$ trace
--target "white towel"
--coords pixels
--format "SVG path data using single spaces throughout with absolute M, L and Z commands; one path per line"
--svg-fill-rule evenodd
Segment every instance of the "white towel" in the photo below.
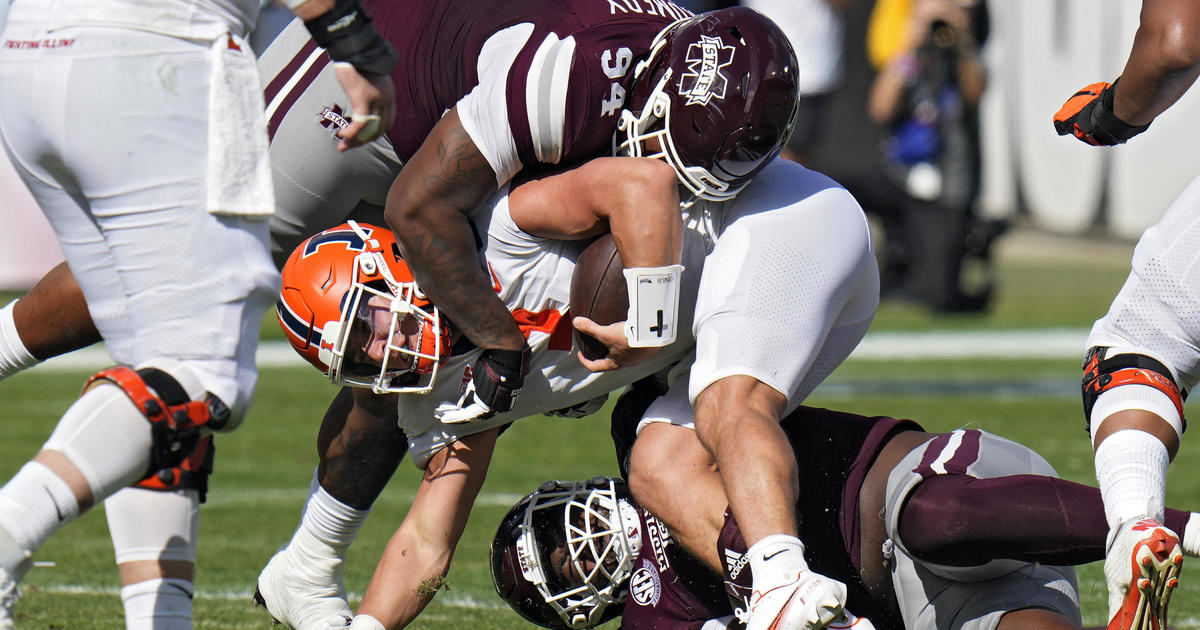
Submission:
M 274 212 L 274 200 L 262 88 L 255 58 L 247 41 L 232 35 L 219 37 L 213 46 L 209 101 L 207 209 L 212 214 L 267 217 Z

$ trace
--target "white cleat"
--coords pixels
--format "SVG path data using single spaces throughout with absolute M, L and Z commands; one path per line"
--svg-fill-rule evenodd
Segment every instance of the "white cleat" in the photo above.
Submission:
M 331 630 L 347 628 L 353 617 L 342 579 L 342 560 L 338 558 L 294 558 L 285 545 L 272 558 L 259 575 L 253 602 L 265 607 L 275 622 L 297 630 Z
M 27 558 L 17 566 L 12 573 L 0 566 L 0 630 L 14 630 L 15 616 L 13 609 L 20 596 L 17 584 L 31 566 L 31 561 Z
M 756 591 L 752 594 L 746 630 L 823 630 L 838 619 L 844 619 L 844 609 L 846 598 L 846 586 L 840 582 L 811 571 L 800 571 L 795 580 L 763 592 Z
M 1174 589 L 1178 587 L 1178 577 L 1182 568 L 1183 556 L 1178 536 L 1155 519 L 1145 518 L 1125 522 L 1119 526 L 1107 553 L 1104 568 L 1109 594 L 1110 621 L 1106 630 L 1166 630 L 1168 605 Z
M 0 568 L 0 630 L 14 630 L 14 617 L 13 608 L 20 596 L 16 586 L 16 582 L 12 580 L 4 569 Z

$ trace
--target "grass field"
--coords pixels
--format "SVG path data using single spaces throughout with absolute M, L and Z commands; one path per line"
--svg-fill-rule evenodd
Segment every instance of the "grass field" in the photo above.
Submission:
M 249 603 L 257 572 L 295 527 L 315 460 L 314 441 L 318 419 L 333 392 L 314 371 L 298 368 L 264 368 L 252 417 L 236 433 L 218 438 L 217 470 L 203 513 L 195 610 L 197 629 L 270 628 L 269 616 Z M 1092 483 L 1090 451 L 1082 427 L 1078 398 L 1078 357 L 1036 360 L 1017 358 L 931 360 L 914 357 L 849 361 L 810 399 L 811 403 L 858 412 L 916 418 L 933 431 L 973 425 L 1022 441 L 1045 455 L 1066 478 Z M 414 627 L 440 629 L 529 627 L 494 597 L 487 570 L 487 547 L 498 520 L 517 498 L 548 477 L 571 479 L 614 472 L 615 466 L 607 435 L 607 413 L 580 420 L 533 418 L 518 423 L 502 438 L 491 472 L 448 577 L 449 590 L 440 594 Z M 1001 290 L 995 309 L 984 317 L 933 318 L 913 306 L 885 305 L 872 332 L 1046 328 L 1084 329 L 1104 311 L 1124 277 L 1129 253 L 1122 259 L 1031 258 L 1026 253 L 1002 255 Z M 102 510 L 95 510 L 53 538 L 34 559 L 53 566 L 36 566 L 26 578 L 17 614 L 21 629 L 102 629 L 122 627 L 117 578 Z M 77 391 L 86 373 L 37 369 L 0 384 L 0 410 L 4 437 L 0 441 L 0 478 L 7 479 L 37 450 Z M 380 549 L 404 515 L 420 475 L 405 462 L 372 513 L 349 557 L 346 583 L 355 598 L 362 594 Z M 1200 458 L 1185 452 L 1171 469 L 1169 503 L 1194 508 L 1200 501 Z M 1101 625 L 1105 613 L 1104 587 L 1098 564 L 1083 567 L 1080 573 L 1085 622 Z M 1173 605 L 1175 626 L 1200 628 L 1200 591 L 1186 573 Z

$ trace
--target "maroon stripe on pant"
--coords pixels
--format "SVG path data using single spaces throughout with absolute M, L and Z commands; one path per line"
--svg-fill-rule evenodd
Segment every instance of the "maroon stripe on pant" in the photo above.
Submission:
M 309 39 L 302 47 L 292 59 L 271 80 L 266 86 L 264 90 L 264 101 L 269 104 L 288 81 L 302 65 L 316 47 L 315 41 Z
M 913 471 L 925 478 L 929 477 L 935 474 L 932 469 L 932 465 L 949 443 L 951 434 L 943 434 L 929 442 L 924 451 L 921 459 L 918 465 Z
M 978 460 L 981 437 L 981 432 L 977 430 L 966 430 L 961 432 L 962 440 L 954 455 L 945 463 L 944 467 L 948 473 L 967 474 L 968 467 Z
M 269 139 L 273 141 L 274 136 L 283 119 L 295 103 L 314 81 L 323 69 L 331 62 L 327 55 L 322 54 L 314 62 L 285 96 L 280 104 L 276 109 L 268 122 Z

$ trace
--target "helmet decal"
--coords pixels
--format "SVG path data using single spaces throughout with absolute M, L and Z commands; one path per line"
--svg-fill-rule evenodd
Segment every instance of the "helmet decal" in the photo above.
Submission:
M 621 110 L 613 140 L 613 155 L 663 159 L 673 167 L 681 184 L 695 197 L 718 201 L 731 199 L 778 155 L 791 132 L 799 111 L 797 95 L 797 59 L 785 34 L 767 17 L 750 8 L 737 5 L 673 23 L 656 37 L 646 58 L 638 62 Z
M 306 258 L 316 253 L 321 246 L 339 243 L 343 243 L 346 250 L 358 252 L 365 251 L 367 238 L 369 238 L 373 230 L 368 226 L 363 226 L 362 231 L 366 238 L 350 228 L 332 228 L 316 235 L 305 241 L 302 257 Z
M 720 70 L 732 63 L 735 52 L 734 46 L 724 44 L 720 38 L 702 35 L 700 41 L 690 44 L 686 58 L 687 70 L 680 76 L 679 95 L 688 97 L 685 106 L 698 104 L 707 106 L 712 98 L 725 99 L 728 78 Z

